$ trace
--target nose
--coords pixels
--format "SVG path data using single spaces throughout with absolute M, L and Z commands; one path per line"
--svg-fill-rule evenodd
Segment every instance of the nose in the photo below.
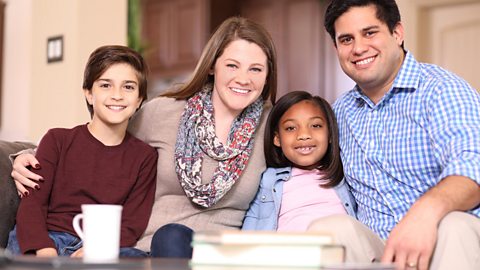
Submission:
M 238 84 L 243 85 L 245 85 L 249 83 L 250 81 L 250 77 L 248 73 L 248 71 L 242 70 L 238 70 L 238 73 L 236 75 L 235 80 Z
M 112 89 L 111 98 L 115 100 L 119 100 L 123 99 L 123 92 L 121 88 L 122 87 L 112 87 Z
M 353 50 L 354 54 L 359 55 L 360 55 L 367 51 L 368 50 L 368 46 L 366 41 L 364 39 L 360 38 L 356 39 L 355 40 Z
M 311 139 L 311 135 L 309 129 L 307 128 L 300 128 L 297 136 L 297 140 L 302 141 Z

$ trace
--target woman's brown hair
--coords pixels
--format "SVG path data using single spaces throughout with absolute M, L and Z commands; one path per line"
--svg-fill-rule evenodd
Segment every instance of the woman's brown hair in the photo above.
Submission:
M 203 51 L 199 61 L 189 81 L 177 88 L 177 90 L 169 91 L 160 96 L 172 97 L 178 99 L 187 99 L 203 89 L 204 86 L 209 83 L 213 84 L 214 78 L 210 73 L 214 66 L 216 61 L 222 54 L 226 47 L 233 41 L 241 39 L 257 44 L 263 51 L 267 57 L 268 72 L 266 82 L 262 94 L 263 101 L 270 99 L 273 105 L 275 103 L 277 88 L 277 64 L 276 53 L 273 41 L 264 27 L 248 19 L 240 17 L 231 17 L 223 22 L 217 29 L 208 42 Z

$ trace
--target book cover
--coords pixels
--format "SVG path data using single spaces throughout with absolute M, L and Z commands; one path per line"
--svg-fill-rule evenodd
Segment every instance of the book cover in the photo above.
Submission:
M 345 251 L 343 246 L 332 244 L 332 239 L 329 235 L 318 233 L 290 233 L 270 232 L 248 231 L 226 231 L 222 232 L 216 232 L 196 233 L 192 239 L 193 253 L 191 262 L 192 266 L 208 265 L 215 266 L 228 266 L 273 267 L 277 266 L 286 267 L 318 267 L 326 264 L 339 263 L 344 262 Z
M 232 244 L 332 244 L 333 240 L 332 236 L 326 233 L 316 232 L 287 232 L 265 231 L 252 231 L 230 230 L 225 231 L 208 231 L 195 233 L 193 237 L 193 243 Z

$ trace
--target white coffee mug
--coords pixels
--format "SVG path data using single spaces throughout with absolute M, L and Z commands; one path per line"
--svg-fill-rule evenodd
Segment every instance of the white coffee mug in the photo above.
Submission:
M 122 206 L 120 205 L 92 204 L 83 204 L 81 207 L 82 213 L 75 216 L 73 220 L 73 227 L 77 234 L 83 241 L 83 248 L 84 250 L 83 261 L 91 263 L 109 263 L 118 261 L 120 244 L 120 233 Z M 82 224 L 83 230 L 80 227 L 80 220 L 83 220 Z

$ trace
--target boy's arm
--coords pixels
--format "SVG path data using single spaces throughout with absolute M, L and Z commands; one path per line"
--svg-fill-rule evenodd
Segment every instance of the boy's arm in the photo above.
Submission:
M 123 205 L 121 228 L 121 234 L 120 247 L 133 247 L 146 229 L 152 210 L 156 188 L 157 165 L 158 153 L 151 147 L 148 155 L 143 162 L 139 172 L 135 186 L 128 195 L 127 199 Z
M 45 176 L 44 181 L 36 183 L 34 188 L 27 187 L 29 194 L 21 199 L 17 215 L 17 239 L 22 253 L 32 252 L 44 248 L 55 248 L 55 244 L 48 235 L 48 231 L 46 223 L 46 219 L 48 208 L 48 204 L 53 183 L 53 178 L 59 153 L 57 148 L 56 139 L 50 130 L 42 139 L 37 150 L 37 157 L 42 163 L 42 167 L 35 171 Z

